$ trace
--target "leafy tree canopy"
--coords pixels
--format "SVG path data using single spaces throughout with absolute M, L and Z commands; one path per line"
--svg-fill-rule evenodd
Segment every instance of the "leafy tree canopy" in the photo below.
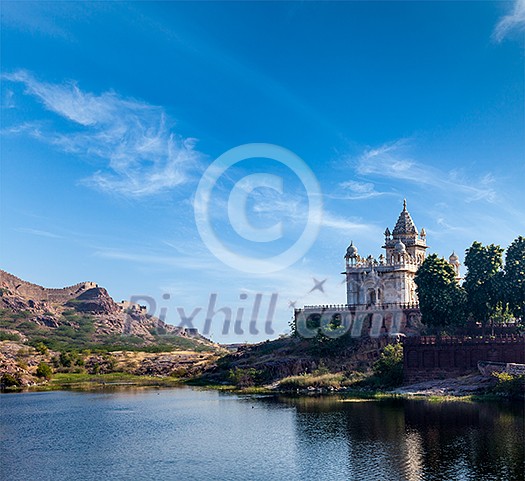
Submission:
M 525 238 L 520 236 L 511 243 L 507 250 L 505 258 L 505 265 L 504 286 L 505 296 L 509 304 L 509 308 L 515 316 L 524 319 L 525 315 Z
M 500 246 L 492 244 L 485 246 L 475 240 L 470 248 L 466 250 L 465 264 L 468 270 L 465 279 L 464 285 L 467 295 L 467 300 L 468 310 L 475 320 L 481 322 L 484 327 L 487 324 L 498 308 L 504 301 L 503 291 L 504 283 L 504 274 L 502 268 L 503 262 L 502 255 L 504 251 Z
M 422 322 L 433 330 L 440 331 L 454 328 L 465 321 L 465 292 L 458 284 L 454 268 L 444 259 L 433 254 L 428 256 L 418 270 L 415 280 L 417 287 L 417 292 L 422 318 Z

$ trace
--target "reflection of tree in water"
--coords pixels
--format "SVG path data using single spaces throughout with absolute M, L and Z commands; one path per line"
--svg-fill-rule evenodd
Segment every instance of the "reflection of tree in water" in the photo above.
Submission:
M 297 446 L 299 461 L 305 479 L 333 479 L 337 477 L 356 480 L 390 479 L 395 480 L 428 480 L 436 481 L 458 479 L 493 480 L 522 480 L 525 464 L 523 457 L 525 445 L 522 407 L 513 408 L 489 403 L 475 403 L 453 402 L 439 403 L 417 400 L 399 400 L 342 402 L 337 397 L 325 398 L 279 399 L 296 407 Z
M 335 397 L 314 398 L 303 397 L 299 398 L 280 398 L 279 400 L 296 408 L 295 422 L 296 430 L 297 470 L 299 474 L 299 479 L 309 480 L 340 479 L 348 479 L 347 461 L 348 455 L 345 427 L 345 413 L 339 408 L 340 404 Z
M 376 401 L 360 400 L 353 402 L 341 402 L 336 396 L 327 398 L 299 398 L 285 401 L 297 408 L 296 420 L 299 457 L 302 463 L 303 479 L 395 480 L 402 479 L 419 479 L 411 476 L 411 469 L 406 466 L 407 453 L 414 444 L 412 434 L 405 441 L 404 415 L 402 402 L 380 403 Z M 400 445 L 406 443 L 407 447 Z
M 432 480 L 455 479 L 481 479 L 522 480 L 525 467 L 524 456 L 525 445 L 523 407 L 502 406 L 489 403 L 429 403 L 421 401 L 408 401 L 405 405 L 405 416 L 407 429 L 417 431 L 422 441 L 424 479 Z

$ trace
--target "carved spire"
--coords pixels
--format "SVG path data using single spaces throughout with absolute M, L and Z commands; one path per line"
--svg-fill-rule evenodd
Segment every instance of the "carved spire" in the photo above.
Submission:
M 406 208 L 407 207 L 406 203 L 406 199 L 404 199 L 403 206 L 403 211 L 401 212 L 397 222 L 393 231 L 393 236 L 402 235 L 413 234 L 417 235 L 418 233 L 417 229 L 409 213 Z

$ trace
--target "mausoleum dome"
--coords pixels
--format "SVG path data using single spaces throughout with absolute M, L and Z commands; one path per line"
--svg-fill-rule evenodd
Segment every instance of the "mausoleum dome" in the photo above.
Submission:
M 399 239 L 396 243 L 394 248 L 395 248 L 396 253 L 406 253 L 406 247 L 404 243 L 400 240 Z
M 346 253 L 345 258 L 356 258 L 358 255 L 358 251 L 356 247 L 356 246 L 353 245 L 353 240 L 350 245 L 351 246 L 348 246 Z

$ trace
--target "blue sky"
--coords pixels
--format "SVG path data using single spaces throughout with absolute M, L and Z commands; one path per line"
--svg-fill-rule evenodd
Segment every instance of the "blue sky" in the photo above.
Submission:
M 212 321 L 211 338 L 223 342 L 252 342 L 284 333 L 291 317 L 290 300 L 299 304 L 344 303 L 343 254 L 351 239 L 363 254 L 380 255 L 384 229 L 394 225 L 405 197 L 417 228 L 425 227 L 431 251 L 447 257 L 453 249 L 461 255 L 474 240 L 506 246 L 517 236 L 525 234 L 524 41 L 525 1 L 467 2 L 130 2 L 2 2 L 1 57 L 2 78 L 1 175 L 1 267 L 32 282 L 57 287 L 91 279 L 106 287 L 116 300 L 142 295 L 153 296 L 171 324 L 198 308 L 193 323 L 202 330 L 211 295 L 216 294 L 216 308 L 244 309 L 244 334 L 224 333 L 220 312 Z M 227 265 L 214 254 L 196 226 L 196 194 L 200 179 L 217 158 L 231 149 L 249 143 L 272 144 L 285 148 L 305 162 L 297 172 L 261 154 L 233 164 L 214 184 L 208 210 L 211 225 L 226 252 L 241 253 L 247 260 L 240 265 Z M 298 176 L 310 172 L 317 181 L 323 205 L 318 234 L 290 266 L 274 266 L 271 273 L 247 272 L 262 259 L 290 249 L 308 226 L 313 199 Z M 262 295 L 258 335 L 248 333 L 247 321 L 257 294 Z M 272 292 L 278 295 L 272 335 L 264 332 L 264 324 Z M 233 212 L 261 238 L 248 238 L 232 224 Z M 229 193 L 242 182 L 245 205 Z M 281 228 L 269 241 L 262 235 L 274 226 Z M 261 174 L 270 185 L 260 186 L 254 174 Z M 325 283 L 316 290 L 314 278 Z

